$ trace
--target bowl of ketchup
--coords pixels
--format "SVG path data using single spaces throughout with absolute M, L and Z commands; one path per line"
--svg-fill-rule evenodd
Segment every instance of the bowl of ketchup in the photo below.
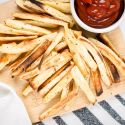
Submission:
M 97 33 L 101 33 L 108 32 L 118 27 L 121 22 L 125 16 L 125 0 L 71 0 L 71 8 L 72 14 L 74 18 L 78 24 L 80 26 L 84 29 L 91 32 Z

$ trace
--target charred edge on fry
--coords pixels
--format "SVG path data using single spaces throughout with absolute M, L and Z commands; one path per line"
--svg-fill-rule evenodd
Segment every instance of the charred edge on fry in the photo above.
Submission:
M 120 82 L 120 76 L 118 71 L 114 64 L 108 59 L 105 57 L 106 62 L 108 65 L 111 71 L 112 75 L 114 79 L 115 84 L 116 83 Z
M 43 45 L 42 45 L 37 49 L 35 53 L 33 53 L 21 64 L 18 68 L 13 71 L 15 71 L 20 69 L 20 72 L 25 71 L 32 63 L 44 53 L 46 49 L 50 44 L 51 42 L 50 41 L 46 41 L 46 44 L 44 44 L 44 48 L 43 50 Z
M 42 3 L 39 2 L 35 0 L 28 0 L 32 3 L 35 4 L 40 7 Z

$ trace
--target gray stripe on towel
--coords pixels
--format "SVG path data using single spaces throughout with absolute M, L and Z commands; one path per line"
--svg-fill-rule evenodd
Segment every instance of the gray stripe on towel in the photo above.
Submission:
M 41 122 L 36 125 L 44 125 L 43 122 Z
M 125 101 L 119 94 L 115 96 L 121 103 L 122 104 L 125 106 Z
M 113 117 L 116 121 L 122 125 L 125 125 L 125 120 L 123 120 L 115 110 L 104 100 L 104 101 L 99 102 L 100 105 Z
M 57 116 L 53 118 L 56 122 L 58 125 L 67 125 L 64 121 L 60 116 Z
M 86 108 L 83 108 L 72 112 L 85 124 L 83 125 L 102 125 L 102 123 L 87 109 L 89 108 L 84 107 Z

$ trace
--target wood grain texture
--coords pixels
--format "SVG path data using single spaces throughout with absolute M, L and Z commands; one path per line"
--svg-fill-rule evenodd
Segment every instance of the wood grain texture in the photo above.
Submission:
M 31 119 L 33 123 L 38 122 L 39 120 L 39 115 L 46 109 L 55 103 L 58 100 L 53 100 L 55 101 L 48 103 L 50 104 L 43 104 L 41 96 L 37 93 L 35 92 L 31 94 L 27 97 L 23 97 L 22 95 L 22 91 L 25 87 L 28 84 L 24 81 L 22 81 L 17 78 L 12 79 L 10 73 L 10 72 L 7 68 L 0 72 L 0 81 L 1 81 L 7 84 L 13 88 L 21 98 L 25 105 Z M 11 16 L 14 11 L 20 11 L 19 7 L 18 9 L 17 7 L 14 0 L 11 0 L 10 2 L 0 5 L 0 22 L 2 22 L 7 18 L 12 18 L 12 16 Z M 113 43 L 118 51 L 125 57 L 125 42 L 123 39 L 122 33 L 121 33 L 119 29 L 116 29 L 115 31 L 108 33 L 108 36 L 112 39 Z M 100 101 L 110 96 L 125 92 L 125 83 L 123 80 L 123 82 L 116 84 L 113 85 L 109 88 L 107 88 L 103 85 L 104 92 L 103 93 L 100 97 L 96 98 L 99 100 L 97 101 Z M 81 91 L 75 100 L 72 104 L 71 108 L 69 110 L 65 110 L 65 109 L 59 112 L 61 113 L 58 114 L 54 114 L 57 115 L 62 114 L 66 112 L 72 111 L 88 105 L 89 103 L 88 101 L 82 92 Z

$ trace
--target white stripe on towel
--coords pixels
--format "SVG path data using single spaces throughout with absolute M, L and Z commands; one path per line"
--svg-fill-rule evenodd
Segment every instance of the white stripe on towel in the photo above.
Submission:
M 71 112 L 72 113 L 67 113 L 61 116 L 61 117 L 65 122 L 67 125 L 84 125 L 76 115 L 75 115 Z
M 125 121 L 125 107 L 114 97 L 110 98 L 106 99 L 106 100 L 109 104 L 119 115 L 120 117 L 121 115 L 121 119 L 122 117 Z
M 42 124 L 49 125 L 58 125 L 54 119 L 50 118 L 47 119 L 42 121 L 44 123 Z
M 107 113 L 97 102 L 94 106 L 90 105 L 92 106 L 88 106 L 88 108 L 99 120 L 102 124 L 107 125 L 120 125 L 116 120 L 111 117 L 109 113 Z
M 124 99 L 125 99 L 125 94 L 118 94 Z

